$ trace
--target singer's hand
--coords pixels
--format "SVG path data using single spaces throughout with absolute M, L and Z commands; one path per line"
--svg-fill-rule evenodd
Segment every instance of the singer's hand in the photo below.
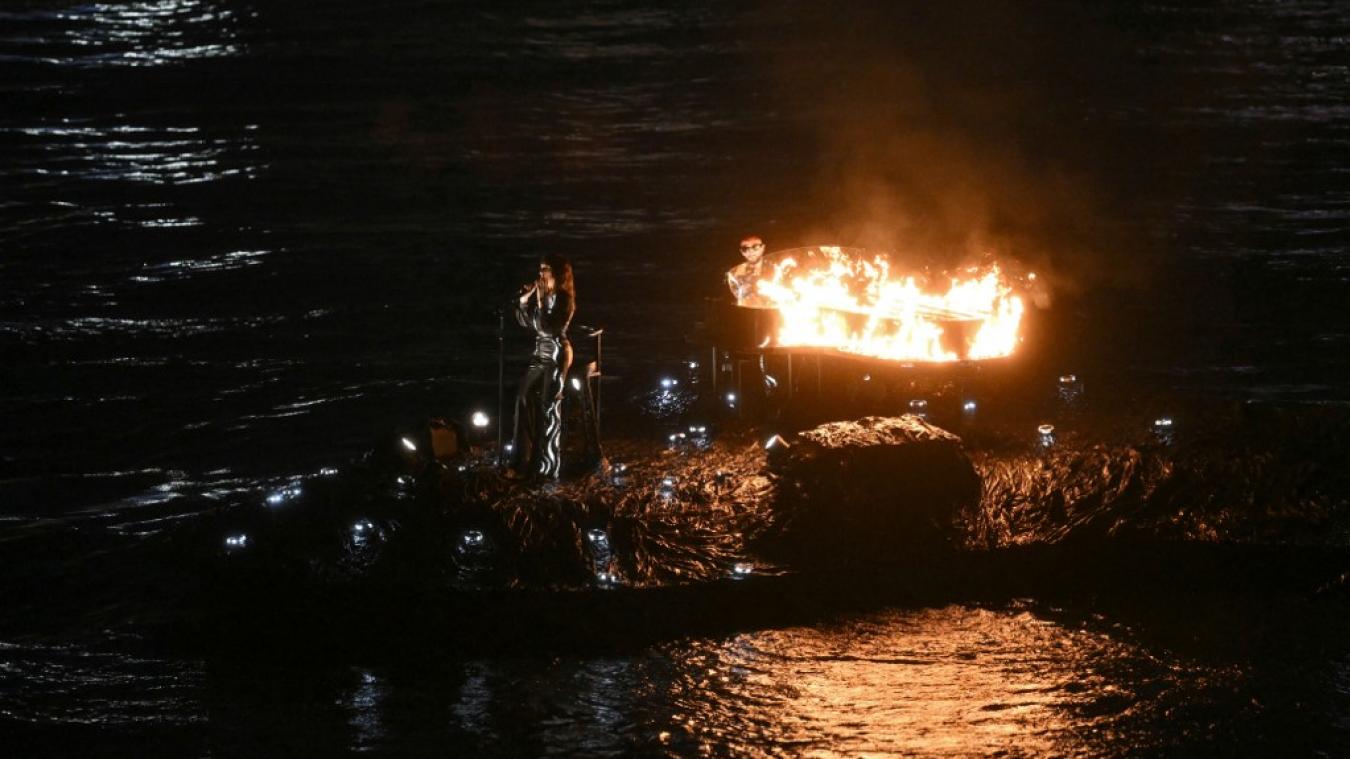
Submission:
M 526 285 L 522 286 L 519 297 L 519 300 L 523 305 L 531 295 L 536 293 L 537 287 L 537 283 L 531 283 Z

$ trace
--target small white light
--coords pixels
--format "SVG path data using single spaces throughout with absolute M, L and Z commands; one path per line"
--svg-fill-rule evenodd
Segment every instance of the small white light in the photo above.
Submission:
M 246 546 L 248 542 L 248 536 L 242 533 L 240 534 L 227 536 L 224 541 L 227 548 L 242 548 Z
M 587 537 L 590 542 L 598 544 L 604 544 L 608 542 L 608 538 L 606 532 L 599 528 L 593 528 L 587 531 Z
M 731 404 L 735 403 L 737 399 L 737 395 L 733 392 L 726 393 L 726 401 Z
M 485 537 L 483 532 L 478 529 L 467 529 L 462 532 L 461 537 L 461 543 L 467 547 L 475 547 L 480 546 L 484 543 Z
M 373 530 L 373 525 L 370 521 L 362 519 L 354 523 L 353 528 L 353 533 L 360 535 L 370 530 Z
M 772 436 L 765 442 L 764 447 L 767 451 L 776 447 L 781 447 L 785 448 L 789 447 L 788 443 L 780 435 L 776 434 Z
M 471 416 L 471 424 L 476 428 L 482 429 L 488 427 L 490 424 L 490 417 L 483 411 L 479 410 L 473 412 Z
M 1029 272 L 1028 275 L 1028 279 L 1033 281 L 1037 279 L 1037 275 L 1033 272 Z
M 318 473 L 321 476 L 333 476 L 337 474 L 339 470 L 335 468 L 330 467 L 326 467 L 320 469 Z
M 870 382 L 872 378 L 871 377 L 870 373 L 868 373 L 863 376 L 862 380 L 865 382 Z
M 915 399 L 908 402 L 909 408 L 913 411 L 921 413 L 927 411 L 927 401 L 922 399 Z
M 693 370 L 697 370 L 700 366 L 699 362 L 695 361 L 688 362 L 688 367 Z
M 660 382 L 661 386 L 668 389 L 678 384 L 676 380 L 672 378 L 662 378 Z
M 664 477 L 661 482 L 662 486 L 665 488 L 670 488 L 674 487 L 675 483 L 675 479 L 672 477 Z
M 402 445 L 409 451 L 415 452 L 417 449 L 415 444 L 410 440 L 406 437 L 402 437 L 401 440 Z
M 733 574 L 740 577 L 748 576 L 753 572 L 754 568 L 753 563 L 747 562 L 738 562 L 733 565 Z
M 616 474 L 621 474 L 627 472 L 627 464 L 620 462 L 612 464 L 613 470 Z
M 1161 429 L 1169 429 L 1174 425 L 1173 420 L 1169 417 L 1160 417 L 1154 421 L 1154 427 Z
M 570 381 L 571 386 L 575 390 L 581 390 L 581 382 L 579 378 L 573 377 Z
M 977 410 L 977 406 L 976 401 L 972 400 L 968 400 L 963 403 L 963 410 L 966 412 L 974 412 Z
M 507 442 L 504 446 L 505 452 L 510 453 L 514 450 L 514 444 L 511 442 Z
M 1076 383 L 1078 379 L 1075 374 L 1066 374 L 1060 376 L 1059 379 L 1060 384 L 1067 385 Z

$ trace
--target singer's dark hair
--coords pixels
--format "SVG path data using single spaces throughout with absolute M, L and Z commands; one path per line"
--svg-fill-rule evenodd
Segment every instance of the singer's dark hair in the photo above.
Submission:
M 569 261 L 561 255 L 556 253 L 548 253 L 541 257 L 540 262 L 549 266 L 555 279 L 557 288 L 567 294 L 575 305 L 576 299 L 576 294 L 573 269 Z

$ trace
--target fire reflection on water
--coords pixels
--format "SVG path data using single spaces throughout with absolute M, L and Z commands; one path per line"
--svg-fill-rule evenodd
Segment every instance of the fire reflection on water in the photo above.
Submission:
M 421 725 L 412 743 L 584 755 L 669 752 L 676 755 L 1052 755 L 1158 749 L 1165 740 L 1198 728 L 1185 722 L 1187 703 L 1226 713 L 1229 701 L 1244 704 L 1242 667 L 1195 664 L 1172 655 L 1161 658 L 1100 628 L 1058 623 L 1021 608 L 987 609 L 953 605 L 944 608 L 882 611 L 820 625 L 755 631 L 723 638 L 693 638 L 659 644 L 635 654 L 474 659 L 454 668 L 463 677 L 456 683 L 402 682 L 404 704 L 420 703 L 425 715 L 349 715 L 350 726 L 370 726 L 389 718 Z M 361 747 L 410 749 L 408 734 L 373 740 L 370 730 L 357 729 L 352 737 Z M 390 710 L 394 703 L 350 700 L 350 709 Z
M 1065 754 L 1086 748 L 1082 736 L 1110 724 L 1117 715 L 1093 704 L 1129 704 L 1132 690 L 1170 674 L 1165 670 L 1139 672 L 1149 662 L 1141 653 L 1102 634 L 1067 629 L 1029 614 L 954 607 L 908 612 L 889 612 L 838 625 L 754 632 L 684 652 L 686 667 L 670 689 L 674 725 L 668 729 L 694 744 L 739 753 L 771 753 L 774 747 L 829 754 L 981 754 L 1010 751 L 1015 754 Z M 1112 667 L 1142 679 L 1110 677 Z

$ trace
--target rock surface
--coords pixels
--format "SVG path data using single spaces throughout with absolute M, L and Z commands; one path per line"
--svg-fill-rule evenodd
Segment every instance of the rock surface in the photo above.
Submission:
M 960 438 L 913 415 L 897 417 L 866 417 L 853 421 L 830 422 L 800 433 L 770 448 L 770 468 L 778 479 L 778 506 L 783 518 L 779 528 L 784 547 L 803 559 L 882 558 L 945 546 L 951 540 L 956 516 L 979 501 L 981 481 L 962 447 Z

